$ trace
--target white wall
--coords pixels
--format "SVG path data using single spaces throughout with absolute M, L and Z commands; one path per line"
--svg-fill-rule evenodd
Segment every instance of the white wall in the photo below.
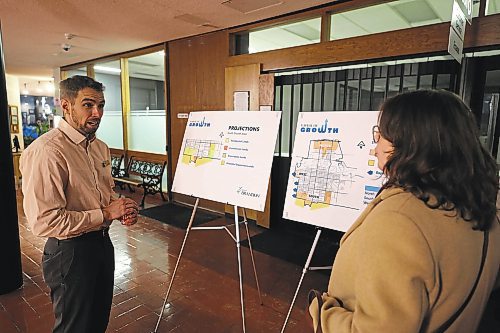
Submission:
M 11 133 L 11 144 L 15 134 L 18 137 L 21 149 L 22 150 L 24 149 L 24 145 L 22 133 L 23 123 L 22 125 L 21 109 L 20 98 L 19 81 L 18 77 L 12 75 L 6 74 L 7 92 L 7 97 L 9 105 L 17 106 L 18 108 L 19 133 Z
M 54 70 L 53 68 L 54 88 L 54 105 L 56 110 L 55 115 L 63 117 L 63 113 L 60 104 L 60 99 L 59 84 L 61 80 L 61 72 L 59 68 L 55 68 Z

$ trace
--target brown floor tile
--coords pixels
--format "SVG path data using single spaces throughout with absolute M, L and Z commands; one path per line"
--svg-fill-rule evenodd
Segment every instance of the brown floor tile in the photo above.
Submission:
M 159 328 L 158 333 L 214 332 L 223 333 L 242 332 L 242 326 L 236 244 L 224 231 L 192 231 L 189 235 Z M 114 298 L 107 332 L 134 333 L 148 333 L 154 330 L 186 231 L 142 216 L 137 224 L 128 228 L 116 223 L 112 225 L 110 233 L 115 249 L 116 264 Z M 248 248 L 242 246 L 241 251 L 245 313 L 247 332 L 280 332 L 303 268 L 259 252 L 254 253 L 264 305 L 260 303 Z M 43 281 L 40 263 L 45 240 L 35 236 L 29 231 L 21 208 L 19 208 L 19 226 L 22 251 L 23 277 L 24 287 L 5 295 L 0 295 L 0 333 L 50 333 L 54 319 L 47 287 Z M 304 312 L 306 293 L 310 288 L 325 289 L 328 281 L 328 275 L 310 271 L 306 276 L 287 327 L 286 333 L 304 332 L 308 330 Z M 224 218 L 219 218 L 208 225 L 231 225 L 234 221 Z M 161 199 L 157 196 L 147 198 L 147 207 L 162 204 Z M 250 235 L 257 234 L 263 230 L 250 223 Z M 141 198 L 140 190 L 132 195 L 124 189 L 124 194 L 137 200 Z M 242 227 L 241 239 L 247 239 Z M 22 196 L 18 194 L 18 204 L 21 205 Z

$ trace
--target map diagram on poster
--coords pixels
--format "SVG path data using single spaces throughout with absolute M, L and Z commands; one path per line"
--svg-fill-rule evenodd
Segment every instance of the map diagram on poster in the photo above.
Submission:
M 191 112 L 189 117 L 182 144 L 172 187 L 173 192 L 179 193 L 261 211 L 264 210 L 275 145 L 281 116 L 281 112 L 216 111 Z
M 193 163 L 198 166 L 203 164 L 220 160 L 221 154 L 220 154 L 222 143 L 221 141 L 202 140 L 192 139 L 187 139 L 183 152 L 182 163 L 187 164 Z
M 378 112 L 371 111 L 357 112 L 326 112 L 316 113 L 308 112 L 300 113 L 296 130 L 293 153 L 285 202 L 283 217 L 289 219 L 331 229 L 346 231 L 369 202 L 373 199 L 384 181 L 383 173 L 378 169 L 377 159 L 374 155 L 374 144 L 372 134 L 373 128 L 377 124 Z

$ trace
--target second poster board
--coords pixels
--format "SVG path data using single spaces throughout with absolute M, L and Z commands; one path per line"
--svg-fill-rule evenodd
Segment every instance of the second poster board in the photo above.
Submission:
M 281 112 L 218 111 L 190 112 L 181 148 L 172 188 L 173 192 L 211 200 L 260 211 L 264 210 L 271 167 L 281 114 Z
M 352 224 L 366 206 L 376 195 L 384 180 L 383 173 L 378 168 L 378 162 L 374 154 L 375 144 L 372 133 L 378 121 L 378 111 L 346 111 L 344 112 L 303 112 L 299 114 L 283 215 L 284 218 L 326 228 L 345 232 Z

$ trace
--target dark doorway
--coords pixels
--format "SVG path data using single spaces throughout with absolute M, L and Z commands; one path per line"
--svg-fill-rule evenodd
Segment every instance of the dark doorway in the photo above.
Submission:
M 500 95 L 500 55 L 496 56 L 471 58 L 467 60 L 467 82 L 465 90 L 466 94 L 470 96 L 469 104 L 476 117 L 479 129 L 481 141 L 497 160 L 498 164 L 499 156 L 500 120 L 498 116 Z

